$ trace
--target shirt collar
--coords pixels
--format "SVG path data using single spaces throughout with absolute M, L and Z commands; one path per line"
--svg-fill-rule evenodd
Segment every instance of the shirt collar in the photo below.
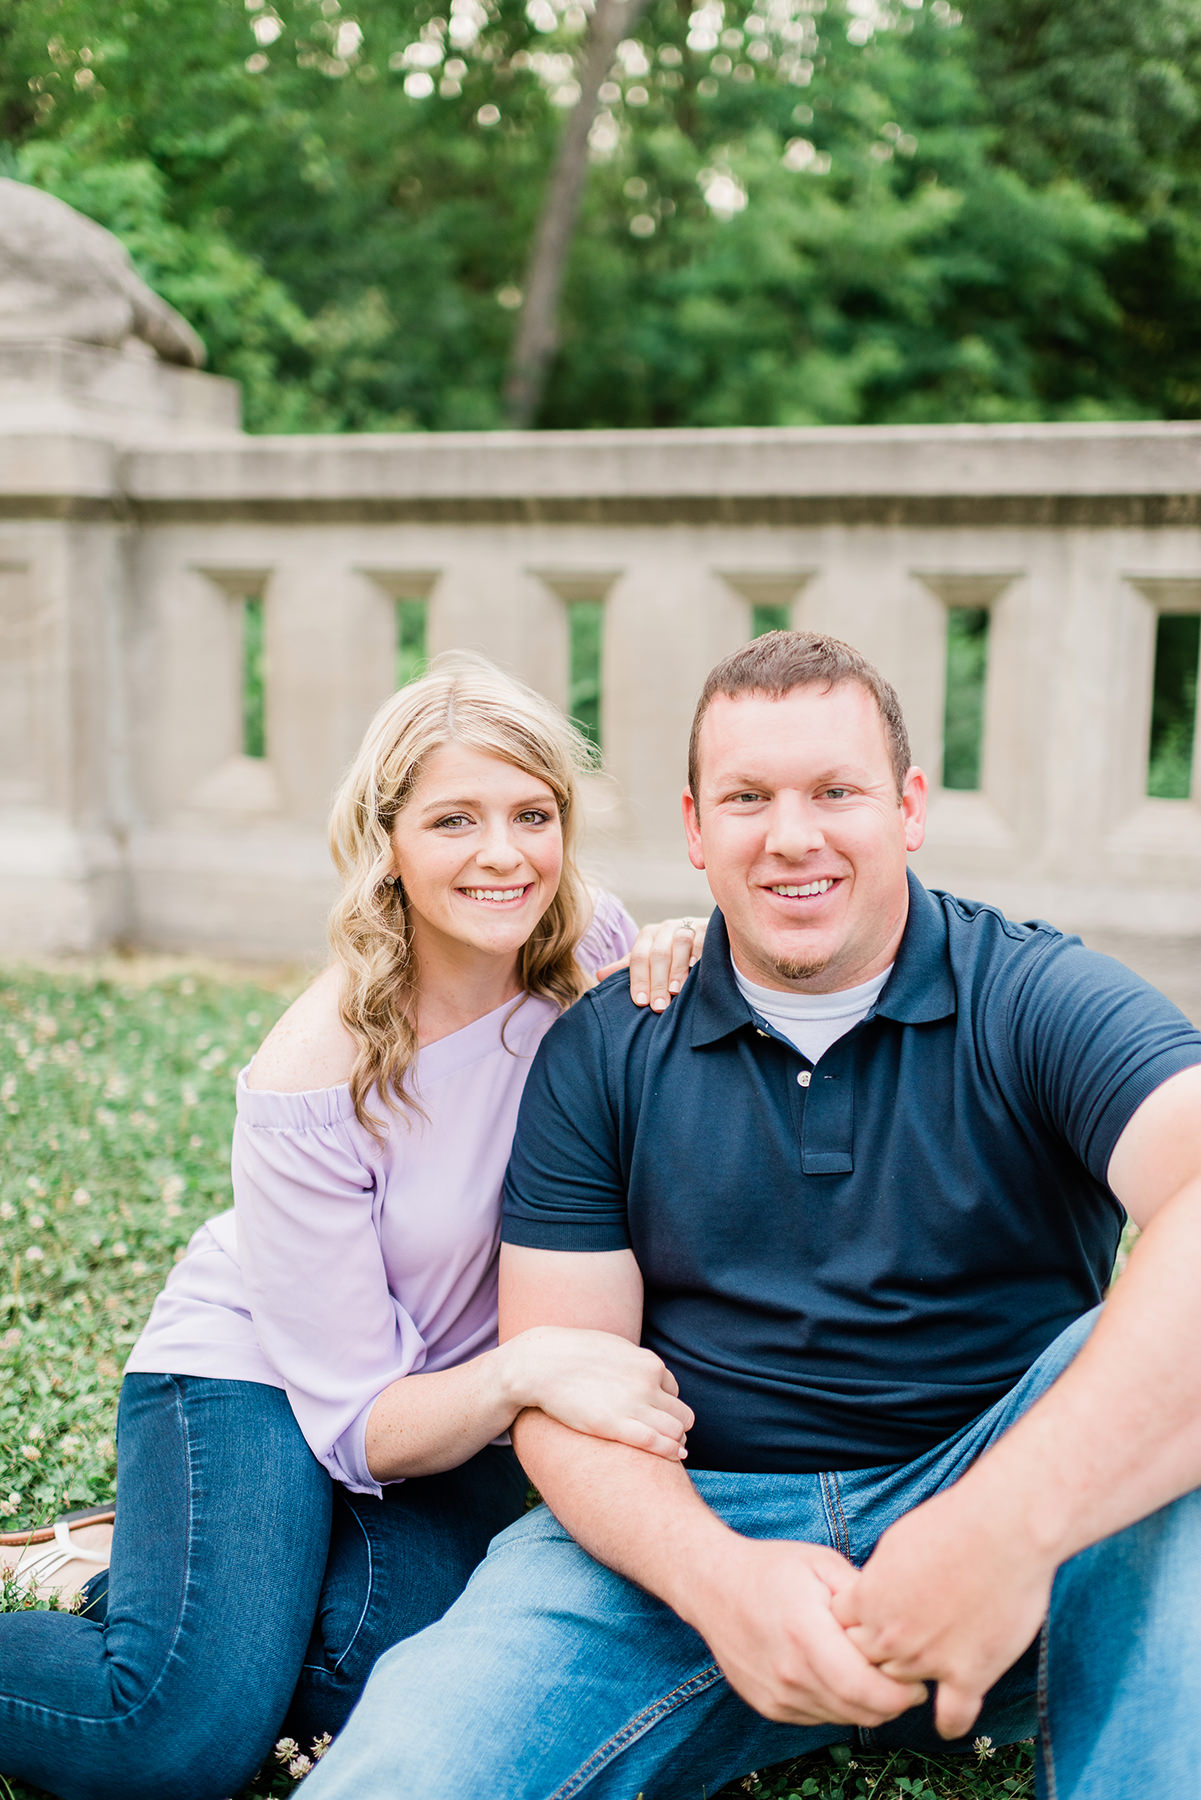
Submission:
M 754 1021 L 752 1011 L 735 983 L 726 924 L 720 910 L 714 910 L 709 922 L 703 951 L 693 977 L 697 984 L 691 1026 L 691 1041 L 694 1048 L 709 1044 Z
M 907 921 L 892 972 L 873 1012 L 903 1023 L 924 1023 L 955 1014 L 956 993 L 946 954 L 946 927 L 940 905 L 910 870 L 908 874 L 909 902 Z M 696 989 L 690 1037 L 694 1048 L 709 1044 L 754 1021 L 752 1011 L 737 987 L 732 969 L 727 928 L 719 909 L 711 915 L 704 951 L 695 973 Z
M 947 955 L 947 928 L 942 906 L 910 870 L 908 870 L 909 904 L 907 921 L 891 976 L 873 1012 L 903 1023 L 925 1023 L 953 1015 L 957 1009 L 956 990 Z

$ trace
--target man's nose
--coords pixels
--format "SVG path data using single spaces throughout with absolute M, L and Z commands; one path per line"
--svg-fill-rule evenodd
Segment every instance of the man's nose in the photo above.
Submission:
M 825 839 L 821 821 L 813 805 L 801 796 L 784 794 L 775 796 L 770 809 L 765 844 L 768 853 L 784 859 L 796 861 L 824 846 Z

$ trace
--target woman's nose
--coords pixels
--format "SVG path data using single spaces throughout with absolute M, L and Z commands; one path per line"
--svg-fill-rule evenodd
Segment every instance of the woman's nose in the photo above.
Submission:
M 488 831 L 477 858 L 482 864 L 497 870 L 510 870 L 518 866 L 522 859 L 522 854 L 507 827 L 497 826 Z

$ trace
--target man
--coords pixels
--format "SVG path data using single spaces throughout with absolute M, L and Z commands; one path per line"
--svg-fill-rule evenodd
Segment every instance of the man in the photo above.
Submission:
M 698 1799 L 745 1770 L 834 1741 L 933 1748 L 977 1730 L 1003 1742 L 1039 1731 L 1042 1790 L 1058 1800 L 1133 1800 L 1195 1791 L 1201 1750 L 1201 1356 L 1196 1321 L 1201 1252 L 1201 1034 L 1145 983 L 1045 926 L 1013 926 L 992 909 L 925 892 L 905 866 L 923 839 L 926 779 L 912 766 L 896 694 L 856 652 L 828 638 L 776 632 L 729 657 L 708 679 L 694 726 L 684 817 L 691 861 L 706 872 L 718 908 L 700 965 L 666 1014 L 636 1012 L 614 982 L 585 997 L 547 1036 L 530 1075 L 507 1185 L 501 1331 L 550 1322 L 593 1326 L 638 1338 L 662 1356 L 695 1414 L 688 1467 L 522 1414 L 513 1441 L 547 1503 L 498 1539 L 464 1597 L 438 1625 L 388 1654 L 312 1788 L 313 1800 L 410 1794 Z M 1124 1209 L 1144 1228 L 1126 1272 L 1091 1324 L 1109 1276 Z

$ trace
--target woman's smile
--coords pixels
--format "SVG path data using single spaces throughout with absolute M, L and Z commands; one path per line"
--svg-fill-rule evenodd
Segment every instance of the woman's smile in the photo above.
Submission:
M 526 884 L 520 887 L 508 888 L 462 887 L 457 890 L 470 900 L 496 906 L 523 901 L 532 890 L 532 884 Z

